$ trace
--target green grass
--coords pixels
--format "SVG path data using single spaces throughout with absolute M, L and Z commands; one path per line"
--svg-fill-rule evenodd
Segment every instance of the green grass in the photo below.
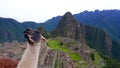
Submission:
M 48 41 L 48 45 L 51 49 L 58 50 L 62 51 L 68 54 L 70 58 L 74 61 L 79 61 L 83 59 L 78 55 L 79 54 L 73 53 L 66 47 L 66 44 L 60 45 L 60 41 L 56 40 L 49 39 Z
M 101 58 L 99 54 L 96 52 L 94 54 L 95 58 L 94 56 L 94 62 L 96 65 L 100 63 Z
M 79 58 L 81 57 L 77 54 L 73 53 L 68 53 L 68 54 L 72 60 L 77 61 L 82 60 L 82 58 Z
M 58 41 L 53 40 L 49 39 L 51 40 L 48 40 L 48 46 L 53 49 L 59 49 L 60 47 Z
M 61 66 L 60 63 L 60 57 L 57 57 L 56 61 L 55 59 L 55 64 L 54 68 L 57 68 Z
M 54 61 L 56 62 L 55 63 L 54 68 L 57 68 L 58 66 L 58 61 L 59 63 L 58 59 Z

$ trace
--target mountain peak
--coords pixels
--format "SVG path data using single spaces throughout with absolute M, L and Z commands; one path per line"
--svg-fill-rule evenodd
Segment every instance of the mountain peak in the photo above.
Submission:
M 80 30 L 77 29 L 81 27 L 81 25 L 74 17 L 71 12 L 66 12 L 61 19 L 58 25 L 56 30 L 58 31 L 56 32 L 60 34 L 58 35 L 60 35 L 72 38 L 77 38 L 77 37 L 80 38 L 80 36 L 78 37 L 76 34 L 82 35 L 80 34 L 81 33 Z M 77 33 L 75 32 L 78 31 L 79 33 Z
M 66 12 L 61 19 L 58 26 L 61 25 L 65 24 L 64 25 L 64 26 L 68 24 L 68 25 L 73 23 L 76 24 L 74 23 L 78 24 L 79 23 L 73 16 L 71 12 Z M 63 27 L 62 25 L 61 27 Z
M 66 16 L 72 16 L 72 13 L 71 12 L 67 12 L 63 15 Z
M 74 20 L 75 19 L 72 14 L 71 12 L 66 12 L 63 16 L 61 20 L 69 20 L 67 19 L 71 20 Z
M 71 14 L 67 12 L 61 19 L 56 30 L 56 33 L 60 36 L 67 37 L 78 40 L 80 42 L 83 44 L 85 44 L 87 39 L 87 43 L 90 47 L 93 47 L 104 53 L 104 54 L 111 55 L 110 53 L 111 51 L 112 42 L 110 41 L 112 41 L 110 37 L 105 31 L 95 27 L 84 25 L 79 23 Z M 88 42 L 89 42 L 91 43 L 88 44 Z

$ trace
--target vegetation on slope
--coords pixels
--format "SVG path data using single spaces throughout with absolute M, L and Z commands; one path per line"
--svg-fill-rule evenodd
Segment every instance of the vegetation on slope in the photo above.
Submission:
M 99 52 L 100 56 L 106 61 L 106 65 L 102 68 L 120 68 L 120 62 L 119 62 L 115 59 L 102 54 L 102 53 Z
M 62 51 L 68 54 L 73 61 L 78 61 L 83 59 L 78 55 L 79 54 L 73 53 L 67 48 L 65 44 L 61 45 L 60 42 L 61 41 L 49 39 L 48 42 L 48 46 L 53 49 L 56 50 Z
M 89 61 L 85 61 L 78 53 L 74 53 L 69 49 L 68 45 L 73 44 L 72 46 L 74 46 L 74 44 L 77 44 L 72 42 L 70 43 L 65 44 L 67 43 L 60 43 L 62 42 L 58 39 L 59 40 L 49 39 L 48 42 L 48 46 L 52 49 L 57 51 L 61 51 L 65 53 L 69 56 L 71 60 L 77 64 L 78 68 L 89 67 L 90 63 L 87 62 Z M 102 68 L 105 64 L 103 59 L 102 58 L 99 54 L 100 53 L 96 53 L 98 52 L 94 50 L 91 54 L 92 54 L 94 55 L 90 57 L 93 58 L 92 62 L 91 63 L 92 65 L 98 68 Z M 58 66 L 62 66 L 59 64 L 61 61 L 59 57 L 58 57 L 55 64 L 55 68 Z M 92 50 L 91 48 L 90 50 Z

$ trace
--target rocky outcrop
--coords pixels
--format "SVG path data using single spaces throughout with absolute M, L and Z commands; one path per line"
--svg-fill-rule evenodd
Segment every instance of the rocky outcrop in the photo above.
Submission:
M 57 30 L 57 32 L 59 35 L 68 37 L 76 39 L 74 38 L 79 39 L 80 39 L 81 31 L 79 28 L 81 28 L 82 25 L 77 22 L 79 21 L 75 20 L 75 19 L 70 12 L 67 12 L 62 18 L 59 23 L 56 30 Z M 77 36 L 78 36 L 78 37 L 77 38 Z

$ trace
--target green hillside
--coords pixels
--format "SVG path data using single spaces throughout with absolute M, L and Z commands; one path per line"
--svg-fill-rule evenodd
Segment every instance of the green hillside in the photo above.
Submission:
M 62 40 L 57 38 L 59 40 L 53 39 L 49 39 L 48 42 L 48 46 L 52 49 L 57 51 L 57 52 L 61 51 L 65 53 L 70 57 L 71 61 L 75 63 L 75 65 L 76 63 L 78 68 L 89 67 L 90 65 L 90 67 L 94 66 L 98 68 L 102 68 L 105 64 L 104 62 L 100 62 L 102 61 L 102 57 L 96 52 L 98 51 L 93 51 L 93 49 L 88 49 L 93 52 L 91 53 L 95 55 L 94 56 L 93 58 L 94 60 L 90 61 L 92 62 L 89 62 L 85 60 L 83 60 L 85 59 L 81 57 L 78 53 L 71 50 L 70 51 L 70 47 L 71 47 L 77 44 L 78 43 L 73 41 L 72 43 L 72 41 L 70 42 L 64 43 L 66 42 L 62 42 Z M 58 59 L 56 59 L 56 63 L 55 68 L 57 68 L 57 66 L 60 66 L 61 59 L 60 61 L 60 58 L 58 62 Z M 64 39 L 63 37 L 62 39 Z M 91 56 L 90 58 L 92 58 Z M 57 63 L 59 62 L 59 64 Z

